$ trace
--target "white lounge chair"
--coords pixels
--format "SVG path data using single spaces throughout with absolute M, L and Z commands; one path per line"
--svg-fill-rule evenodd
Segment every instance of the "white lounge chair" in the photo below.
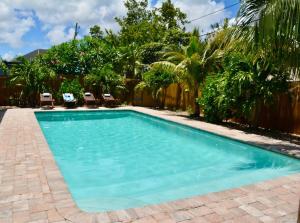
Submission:
M 74 97 L 75 96 L 71 93 L 64 93 L 63 96 L 64 104 L 67 108 L 68 107 L 76 105 L 77 101 Z

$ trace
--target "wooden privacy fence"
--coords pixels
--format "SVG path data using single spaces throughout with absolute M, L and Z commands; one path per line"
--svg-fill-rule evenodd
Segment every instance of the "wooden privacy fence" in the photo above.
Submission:
M 19 100 L 22 88 L 21 86 L 15 86 L 9 85 L 7 76 L 0 76 L 0 106 L 11 105 L 18 105 L 23 104 L 17 100 Z M 61 82 L 62 84 L 63 79 L 64 78 L 60 77 L 55 80 L 50 81 L 49 84 L 53 92 L 58 92 Z
M 13 87 L 8 85 L 7 81 L 7 77 L 5 76 L 0 76 L 0 105 L 8 105 L 12 104 L 12 101 L 10 101 L 14 98 L 18 98 L 19 94 L 20 96 L 21 88 L 17 86 L 15 86 Z
M 180 109 L 185 110 L 194 109 L 194 100 L 193 95 L 191 92 L 187 91 L 179 84 L 171 84 L 166 90 L 166 92 L 164 100 L 163 107 L 169 109 Z M 134 96 L 133 105 L 139 106 L 150 107 L 154 107 L 155 105 L 155 101 L 154 101 L 150 91 L 148 90 L 144 90 L 142 91 L 136 91 L 134 92 Z M 161 96 L 159 99 L 159 104 L 161 104 L 163 100 Z
M 294 133 L 296 134 L 300 134 L 300 82 L 293 82 L 290 86 L 289 93 L 277 95 L 275 99 L 273 104 L 268 106 L 264 105 L 261 103 L 257 104 L 250 122 L 256 126 L 260 126 L 265 128 L 276 129 L 286 132 Z
M 274 104 L 267 106 L 262 103 L 258 103 L 251 116 L 250 121 L 252 125 L 270 129 L 273 129 L 291 133 L 300 134 L 300 82 L 292 82 L 290 85 L 289 92 L 285 94 L 282 94 L 275 96 Z M 194 100 L 192 93 L 185 91 L 181 86 L 176 84 L 172 84 L 167 88 L 165 102 L 163 106 L 169 109 L 181 109 L 183 110 L 194 109 Z M 153 107 L 155 104 L 150 92 L 146 90 L 140 92 L 135 90 L 134 96 L 133 105 L 151 107 Z
M 275 129 L 291 133 L 300 134 L 300 82 L 292 82 L 290 85 L 289 92 L 285 94 L 277 95 L 273 104 L 268 106 L 261 103 L 258 103 L 252 114 L 250 121 L 253 125 L 271 129 Z M 186 91 L 184 89 L 180 84 L 172 84 L 166 89 L 165 96 L 165 100 L 160 99 L 160 103 L 164 102 L 163 107 L 170 109 L 194 110 L 194 100 L 192 92 Z M 152 107 L 157 106 L 152 96 L 150 91 L 146 90 L 141 91 L 135 91 L 134 86 L 138 83 L 135 81 L 129 81 L 126 83 L 128 91 L 121 98 L 122 101 L 126 101 L 134 105 L 139 106 Z M 0 105 L 10 105 L 15 103 L 11 100 L 17 99 L 21 91 L 21 86 L 9 86 L 7 83 L 7 76 L 0 76 Z M 59 81 L 50 84 L 55 91 L 57 91 L 62 80 L 60 77 Z

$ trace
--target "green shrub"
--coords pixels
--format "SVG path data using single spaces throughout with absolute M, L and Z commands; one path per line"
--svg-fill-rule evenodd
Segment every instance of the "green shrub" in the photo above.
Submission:
M 162 100 L 159 106 L 162 108 L 164 105 L 164 103 L 166 95 L 166 88 L 171 84 L 176 82 L 175 66 L 174 66 L 170 63 L 166 62 L 166 63 L 162 62 L 160 63 L 156 63 L 152 64 L 150 70 L 144 73 L 142 77 L 143 80 L 135 87 L 135 90 L 142 90 L 146 88 L 151 90 L 152 96 L 157 105 L 156 106 L 158 105 L 160 96 Z
M 232 53 L 225 56 L 223 63 L 224 71 L 218 74 L 210 75 L 206 78 L 205 86 L 202 89 L 202 96 L 198 99 L 198 103 L 203 107 L 205 119 L 210 122 L 219 122 L 225 119 L 238 118 L 247 121 L 256 105 L 260 101 L 266 104 L 271 104 L 275 93 L 286 91 L 287 87 L 287 81 L 288 74 L 279 71 L 276 66 L 260 58 L 253 60 L 253 58 L 244 56 L 239 53 Z
M 224 91 L 224 84 L 219 76 L 208 76 L 206 79 L 205 85 L 202 89 L 202 97 L 197 99 L 198 103 L 203 107 L 204 116 L 207 121 L 215 123 L 220 122 L 228 116 L 227 111 L 226 113 L 227 107 L 225 102 L 223 99 L 222 91 Z
M 95 67 L 89 74 L 84 77 L 84 83 L 86 87 L 94 92 L 99 94 L 102 93 L 109 93 L 114 95 L 118 95 L 119 94 L 125 90 L 125 81 L 123 77 L 115 72 L 112 65 L 110 64 L 106 64 L 105 66 L 101 67 Z
M 62 98 L 62 94 L 65 93 L 72 93 L 76 99 L 77 99 L 79 104 L 83 102 L 83 96 L 84 90 L 80 83 L 78 79 L 73 79 L 75 80 L 64 80 L 61 84 L 59 91 L 59 96 L 56 97 L 58 98 Z
M 0 72 L 1 70 L 3 74 L 6 75 L 7 75 L 8 69 L 6 65 L 1 58 L 0 56 Z

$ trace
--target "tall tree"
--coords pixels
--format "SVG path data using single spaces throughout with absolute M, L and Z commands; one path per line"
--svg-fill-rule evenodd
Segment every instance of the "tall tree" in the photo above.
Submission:
M 178 28 L 185 25 L 188 21 L 187 20 L 187 15 L 180 10 L 180 8 L 176 8 L 172 2 L 171 0 L 167 0 L 163 2 L 161 8 L 157 9 L 160 14 L 160 19 L 163 24 L 164 24 L 166 29 L 169 29 Z
M 90 35 L 94 38 L 103 39 L 104 37 L 104 32 L 102 31 L 100 26 L 96 25 L 94 25 L 94 26 L 90 28 Z
M 164 42 L 164 43 L 169 45 L 173 45 L 177 47 L 181 45 L 187 45 L 189 40 L 189 34 L 185 32 L 185 28 L 184 26 L 188 23 L 187 16 L 184 12 L 182 12 L 180 8 L 176 8 L 174 4 L 173 4 L 171 0 L 167 0 L 163 2 L 161 7 L 155 10 L 155 17 L 157 20 L 159 24 L 161 32 L 160 37 L 161 35 Z
M 136 60 L 138 60 L 139 55 L 143 54 L 143 46 L 153 43 L 162 42 L 167 45 L 167 44 L 176 45 L 172 48 L 177 48 L 182 44 L 187 42 L 188 36 L 184 31 L 182 25 L 186 23 L 186 15 L 173 5 L 172 1 L 167 1 L 163 3 L 162 7 L 155 9 L 149 9 L 148 0 L 126 0 L 125 5 L 127 9 L 127 13 L 124 17 L 116 19 L 121 28 L 119 33 L 120 53 L 123 55 L 119 58 L 123 61 L 124 74 L 128 77 L 134 77 L 136 73 Z
M 149 32 L 151 32 L 151 18 L 152 12 L 148 8 L 148 0 L 126 0 L 125 5 L 127 12 L 126 16 L 120 18 L 116 18 L 116 22 L 117 21 L 121 28 L 119 35 L 122 42 L 126 45 L 130 44 L 134 42 L 137 45 L 141 45 L 147 42 L 151 41 L 151 36 Z
M 119 63 L 122 67 L 124 75 L 129 78 L 133 78 L 135 75 L 136 65 L 136 61 L 138 57 L 138 51 L 140 46 L 148 42 L 152 42 L 153 38 L 153 30 L 151 25 L 151 21 L 152 13 L 148 8 L 148 0 L 126 0 L 125 5 L 127 12 L 126 16 L 116 19 L 121 28 L 119 35 L 119 48 L 120 56 L 118 57 Z

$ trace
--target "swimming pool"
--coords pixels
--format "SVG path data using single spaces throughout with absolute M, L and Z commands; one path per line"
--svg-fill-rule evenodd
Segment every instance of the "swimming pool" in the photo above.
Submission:
M 74 200 L 81 209 L 88 212 L 116 210 L 142 206 L 170 201 L 241 186 L 294 173 L 300 172 L 300 161 L 278 154 L 266 151 L 256 147 L 199 130 L 132 111 L 70 111 L 66 112 L 36 112 L 35 114 Z

